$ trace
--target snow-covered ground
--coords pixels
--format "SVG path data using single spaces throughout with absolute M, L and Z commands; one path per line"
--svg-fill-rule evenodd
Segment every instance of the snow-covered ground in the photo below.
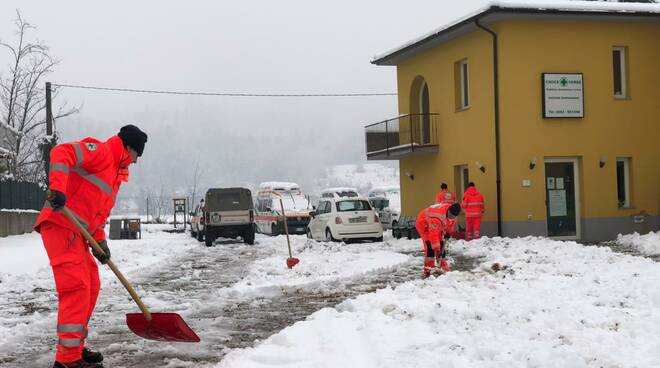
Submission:
M 152 310 L 180 312 L 202 338 L 200 345 L 152 343 L 129 334 L 120 319 L 125 311 L 135 311 L 135 307 L 109 270 L 102 268 L 102 292 L 90 339 L 105 348 L 108 363 L 115 367 L 129 367 L 135 359 L 142 359 L 141 366 L 197 367 L 210 366 L 203 362 L 220 361 L 217 367 L 426 367 L 658 367 L 660 356 L 660 266 L 650 259 L 615 253 L 605 247 L 586 247 L 579 244 L 532 237 L 512 239 L 486 238 L 471 242 L 457 241 L 450 246 L 451 255 L 479 259 L 475 270 L 454 271 L 444 276 L 413 280 L 348 299 L 336 306 L 320 310 L 261 341 L 249 340 L 245 348 L 229 349 L 223 342 L 231 334 L 226 323 L 228 303 L 242 303 L 247 308 L 264 308 L 268 300 L 314 292 L 317 297 L 340 291 L 348 284 L 381 276 L 423 260 L 410 254 L 420 248 L 419 240 L 385 238 L 385 243 L 328 243 L 311 241 L 302 236 L 291 236 L 293 253 L 301 262 L 290 271 L 285 264 L 288 254 L 285 236 L 269 237 L 259 235 L 255 247 L 224 239 L 211 249 L 184 234 L 164 233 L 172 225 L 144 225 L 143 240 L 110 241 L 114 261 L 136 286 Z M 45 367 L 52 358 L 56 312 L 52 275 L 38 235 L 30 234 L 0 239 L 0 365 L 14 368 L 25 356 Z M 200 284 L 198 280 L 219 271 L 204 268 L 215 264 L 236 274 L 224 285 Z M 636 246 L 649 244 L 657 246 L 657 235 L 620 237 Z
M 607 248 L 587 247 L 574 243 L 529 237 L 517 239 L 482 239 L 468 243 L 460 241 L 452 246 L 452 253 L 483 257 L 483 264 L 474 272 L 452 272 L 442 277 L 410 282 L 394 288 L 387 288 L 346 301 L 335 308 L 326 308 L 280 332 L 254 347 L 230 352 L 217 367 L 431 367 L 658 367 L 660 361 L 660 265 L 648 259 L 617 254 Z
M 660 231 L 656 232 L 650 232 L 644 235 L 636 233 L 624 235 L 619 234 L 617 238 L 616 243 L 620 245 L 629 246 L 637 250 L 643 254 L 650 255 L 660 255 Z

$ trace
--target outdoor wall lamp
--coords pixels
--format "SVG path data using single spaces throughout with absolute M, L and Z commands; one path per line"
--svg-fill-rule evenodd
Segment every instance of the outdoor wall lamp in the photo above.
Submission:
M 536 164 L 536 157 L 532 158 L 532 159 L 529 164 L 529 169 L 532 170 L 535 168 Z
M 414 174 L 409 171 L 406 171 L 405 174 L 410 180 L 414 180 Z
M 607 157 L 605 156 L 601 156 L 599 162 L 599 167 L 602 168 L 605 166 L 607 159 Z
M 485 173 L 486 169 L 485 166 L 478 161 L 475 162 L 475 163 L 478 169 L 483 173 Z

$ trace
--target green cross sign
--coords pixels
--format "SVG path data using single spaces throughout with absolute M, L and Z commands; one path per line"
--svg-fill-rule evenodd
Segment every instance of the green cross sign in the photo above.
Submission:
M 566 78 L 562 78 L 560 81 L 560 83 L 562 87 L 567 87 L 565 86 L 569 83 L 568 82 Z

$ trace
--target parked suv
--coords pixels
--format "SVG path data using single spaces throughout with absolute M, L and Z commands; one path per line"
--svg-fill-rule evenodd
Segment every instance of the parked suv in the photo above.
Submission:
M 256 226 L 255 223 L 253 202 L 250 190 L 245 188 L 212 188 L 207 191 L 204 204 L 204 234 L 206 246 L 212 246 L 215 239 L 221 237 L 236 238 L 240 236 L 244 242 L 251 245 L 254 244 Z

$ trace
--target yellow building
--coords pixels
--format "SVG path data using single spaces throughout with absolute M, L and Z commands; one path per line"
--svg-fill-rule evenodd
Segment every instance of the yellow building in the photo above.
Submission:
M 569 2 L 555 8 L 536 9 L 532 5 L 494 5 L 431 33 L 374 59 L 372 64 L 397 66 L 399 117 L 365 126 L 367 158 L 372 160 L 397 159 L 400 163 L 403 216 L 413 216 L 433 202 L 442 182 L 447 183 L 460 199 L 468 182 L 472 180 L 485 197 L 486 207 L 481 234 L 509 236 L 535 235 L 590 241 L 613 239 L 619 233 L 658 231 L 660 223 L 660 4 L 645 4 Z

